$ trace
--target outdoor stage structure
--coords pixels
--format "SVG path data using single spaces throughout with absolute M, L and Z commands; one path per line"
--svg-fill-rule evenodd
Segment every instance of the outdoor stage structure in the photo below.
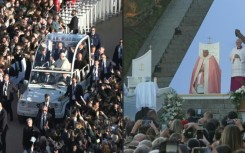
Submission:
M 132 66 L 132 76 L 128 76 L 127 79 L 128 85 L 127 83 L 128 94 L 124 94 L 124 115 L 129 117 L 134 120 L 136 112 L 140 110 L 140 107 L 151 107 L 157 111 L 161 108 L 164 102 L 165 94 L 174 89 L 170 88 L 172 87 L 158 88 L 157 83 L 157 78 L 152 78 L 151 64 L 152 62 L 151 54 L 153 53 L 151 47 L 145 54 L 140 57 L 133 59 Z M 216 119 L 221 119 L 231 111 L 236 111 L 235 106 L 231 102 L 229 94 L 178 94 L 184 99 L 183 108 L 183 115 L 187 110 L 188 108 L 192 108 L 198 110 L 202 113 L 206 111 L 211 111 Z M 206 44 L 201 42 L 199 45 L 199 54 L 204 49 L 208 49 L 210 53 L 214 55 L 219 64 L 219 53 L 220 43 L 210 43 Z M 152 102 L 146 103 L 149 101 L 149 97 L 151 97 L 154 96 L 156 99 L 152 98 L 155 103 L 156 104 L 152 104 Z M 151 86 L 151 89 L 142 89 L 148 86 Z M 137 91 L 137 86 L 143 91 Z M 151 93 L 155 94 L 153 95 L 146 95 Z M 140 101 L 140 96 L 143 101 L 144 102 Z

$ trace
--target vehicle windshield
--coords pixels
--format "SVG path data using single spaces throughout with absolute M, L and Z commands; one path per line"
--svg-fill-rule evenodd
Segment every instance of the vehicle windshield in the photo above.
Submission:
M 44 71 L 32 71 L 31 73 L 30 80 L 30 84 L 34 84 L 47 85 L 52 85 L 65 86 L 69 85 L 71 81 L 71 77 L 70 73 L 59 73 Z
M 33 69 L 40 70 L 46 70 L 65 71 L 70 72 L 72 68 L 73 59 L 76 57 L 74 53 L 76 53 L 76 48 L 78 48 L 79 44 L 79 42 L 85 38 L 85 35 L 79 35 L 65 34 L 67 35 L 61 34 L 56 33 L 54 34 L 49 34 L 46 38 L 39 46 L 36 55 Z

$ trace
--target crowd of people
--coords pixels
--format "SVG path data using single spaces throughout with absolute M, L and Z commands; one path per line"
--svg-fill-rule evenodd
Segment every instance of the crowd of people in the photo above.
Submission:
M 24 128 L 23 135 L 23 145 L 26 152 L 56 152 L 63 153 L 100 152 L 106 153 L 107 152 L 122 152 L 123 144 L 123 113 L 121 83 L 121 77 L 119 73 L 116 73 L 111 79 L 104 81 L 106 82 L 100 80 L 95 84 L 90 87 L 87 91 L 83 92 L 82 86 L 78 84 L 76 77 L 72 77 L 72 84 L 67 86 L 67 91 L 64 96 L 69 97 L 70 103 L 69 101 L 68 112 L 65 119 L 58 122 L 55 118 L 55 109 L 50 104 L 50 95 L 45 93 L 45 101 L 39 105 L 40 109 L 35 120 L 28 118 L 26 127 Z M 34 137 L 34 141 L 31 141 Z
M 172 152 L 177 153 L 235 153 L 245 153 L 244 134 L 245 124 L 239 119 L 238 115 L 235 111 L 231 111 L 221 120 L 214 118 L 212 112 L 207 111 L 200 116 L 197 115 L 195 109 L 189 108 L 186 113 L 185 119 L 174 119 L 168 122 L 166 126 L 160 125 L 156 122 L 157 116 L 155 110 L 148 109 L 146 115 L 136 117 L 135 121 L 131 121 L 128 117 L 125 117 L 125 132 L 124 153 L 168 153 Z
M 71 84 L 67 86 L 67 91 L 64 96 L 70 97 L 66 116 L 63 120 L 56 120 L 55 115 L 55 110 L 50 104 L 50 96 L 48 93 L 44 95 L 44 102 L 39 105 L 39 111 L 36 118 L 27 118 L 26 125 L 23 130 L 23 138 L 22 143 L 24 152 L 31 153 L 42 153 L 57 152 L 61 153 L 104 152 L 122 152 L 123 144 L 123 121 L 122 84 L 122 59 L 123 43 L 121 38 L 119 45 L 115 44 L 115 51 L 112 59 L 109 59 L 109 55 L 101 42 L 99 34 L 96 31 L 96 27 L 92 26 L 89 34 L 91 44 L 80 43 L 78 54 L 73 56 L 76 57 L 75 67 L 81 69 L 87 63 L 91 63 L 91 67 L 89 71 L 90 78 L 90 86 L 84 90 L 80 85 L 77 78 L 71 76 L 70 80 Z M 3 153 L 8 152 L 6 149 L 7 115 L 10 114 L 10 121 L 13 121 L 13 117 L 11 104 L 18 90 L 20 84 L 25 80 L 29 80 L 33 61 L 34 62 L 37 49 L 48 33 L 64 33 L 66 28 L 69 28 L 71 33 L 75 34 L 79 33 L 77 23 L 76 10 L 72 10 L 72 18 L 70 24 L 65 25 L 58 13 L 61 6 L 69 2 L 63 0 L 62 4 L 56 5 L 56 0 L 12 0 L 6 1 L 4 0 L 0 2 L 0 67 L 0 107 L 1 125 L 0 129 L 1 141 L 0 148 Z M 52 54 L 48 54 L 47 47 L 42 46 L 40 51 L 44 56 L 40 56 L 40 62 L 46 60 L 58 67 L 58 60 L 66 54 L 58 49 L 62 44 L 58 45 L 57 51 Z M 88 47 L 89 44 L 92 50 L 91 57 L 86 56 L 84 47 Z M 60 67 L 65 66 L 70 68 L 72 58 L 67 57 L 68 65 L 63 63 Z M 20 78 L 20 73 L 23 77 L 13 84 L 12 80 L 16 80 L 16 78 Z M 25 71 L 22 64 L 27 66 Z M 70 2 L 75 3 L 75 1 Z

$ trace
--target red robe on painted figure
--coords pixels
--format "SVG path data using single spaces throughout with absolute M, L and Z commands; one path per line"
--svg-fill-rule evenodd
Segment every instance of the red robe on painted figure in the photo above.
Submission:
M 207 57 L 199 56 L 193 70 L 191 80 L 189 93 L 191 94 L 195 94 L 198 93 L 197 90 L 198 85 L 202 85 L 203 87 L 203 92 L 204 94 L 215 93 L 220 93 L 221 89 L 221 70 L 218 63 L 213 55 L 208 55 Z

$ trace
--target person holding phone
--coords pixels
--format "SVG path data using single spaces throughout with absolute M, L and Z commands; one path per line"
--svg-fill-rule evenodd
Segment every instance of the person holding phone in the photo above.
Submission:
M 140 128 L 144 128 L 140 130 L 143 130 L 140 132 L 145 134 L 148 129 L 151 128 L 153 129 L 156 135 L 159 135 L 160 133 L 159 129 L 157 128 L 153 121 L 149 120 L 140 120 L 136 121 L 130 133 L 131 135 L 135 135 L 137 130 Z

